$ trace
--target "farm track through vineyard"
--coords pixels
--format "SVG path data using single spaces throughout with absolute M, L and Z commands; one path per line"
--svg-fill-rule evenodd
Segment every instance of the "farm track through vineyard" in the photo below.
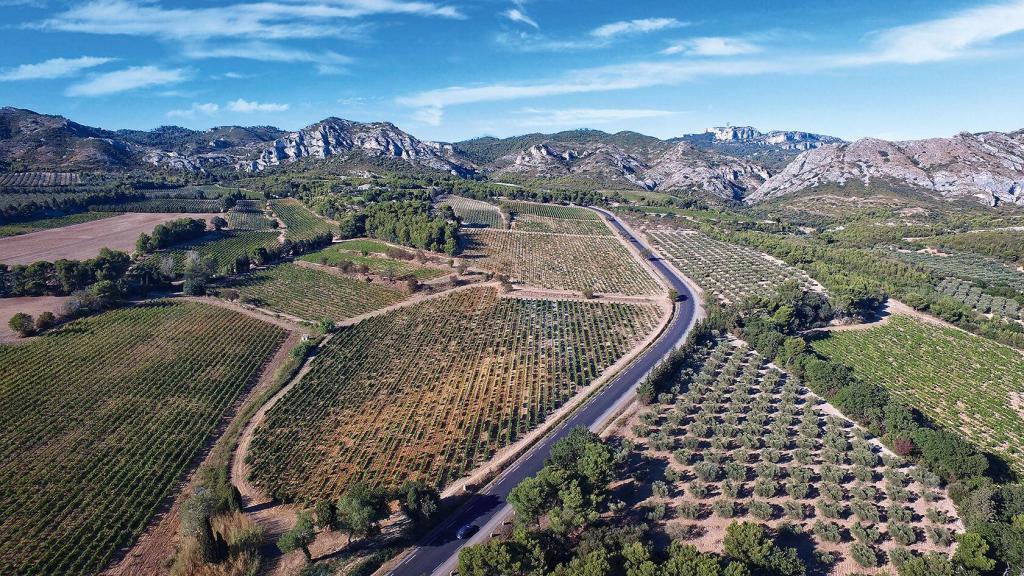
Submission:
M 0 564 L 4 573 L 47 574 L 92 574 L 102 568 L 119 548 L 138 536 L 228 409 L 257 376 L 285 338 L 286 331 L 225 309 L 193 303 L 164 301 L 120 309 L 75 322 L 31 342 L 5 346 L 0 359 L 0 380 L 3 391 L 0 414 L 6 424 L 0 436 L 0 482 L 5 515 L 0 524 Z

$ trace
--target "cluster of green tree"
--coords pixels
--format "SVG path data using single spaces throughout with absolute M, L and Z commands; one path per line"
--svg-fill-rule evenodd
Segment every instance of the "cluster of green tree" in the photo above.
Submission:
M 136 243 L 136 250 L 140 253 L 151 253 L 160 249 L 169 247 L 174 244 L 199 238 L 206 232 L 206 221 L 202 219 L 183 218 L 156 225 L 151 234 L 140 233 Z M 224 224 L 227 223 L 221 219 Z
M 0 263 L 0 297 L 61 295 L 69 295 L 76 291 L 87 288 L 100 281 L 122 283 L 131 265 L 131 259 L 128 254 L 104 248 L 96 258 L 83 261 L 61 259 L 55 262 L 41 261 L 26 265 L 18 265 L 10 266 Z
M 935 473 L 950 485 L 950 491 L 973 538 L 982 538 L 985 549 L 993 550 L 1000 567 L 1009 567 L 1016 571 L 1024 570 L 1024 485 L 998 483 L 1014 480 L 1008 465 L 996 456 L 981 452 L 956 431 L 936 427 L 918 411 L 893 398 L 886 389 L 857 379 L 848 368 L 819 355 L 808 345 L 807 338 L 821 337 L 821 334 L 799 335 L 811 325 L 789 310 L 796 307 L 792 293 L 781 292 L 775 297 L 748 301 L 738 308 L 712 311 L 707 320 L 708 329 L 733 331 L 746 340 L 768 359 L 781 365 L 804 382 L 817 394 L 828 400 L 847 416 L 857 421 L 902 456 L 909 458 Z M 914 560 L 906 573 L 924 574 L 912 571 L 923 566 L 924 560 Z M 989 573 L 994 566 L 974 572 Z M 826 312 L 822 303 L 818 318 Z
M 68 190 L 63 189 L 57 194 L 51 189 L 47 189 L 40 194 L 53 194 L 53 197 L 43 200 L 34 199 L 21 203 L 5 203 L 0 209 L 0 224 L 27 221 L 42 218 L 77 213 L 87 211 L 90 206 L 144 200 L 146 196 L 125 185 L 111 185 L 79 194 L 68 195 Z
M 700 575 L 745 576 L 756 574 L 788 576 L 802 576 L 807 571 L 793 549 L 778 546 L 760 525 L 736 522 L 728 528 L 723 556 L 699 552 L 692 546 L 675 543 L 659 550 L 653 543 L 650 525 L 631 522 L 620 507 L 610 506 L 607 500 L 610 483 L 625 476 L 632 448 L 626 443 L 615 448 L 584 428 L 577 428 L 553 446 L 549 458 L 537 476 L 523 481 L 510 493 L 508 501 L 516 511 L 516 526 L 511 537 L 464 548 L 460 553 L 458 573 L 472 576 L 508 575 L 609 576 Z
M 367 236 L 391 242 L 451 255 L 455 254 L 458 248 L 457 221 L 454 213 L 449 206 L 444 206 L 436 215 L 431 212 L 431 203 L 424 201 L 405 201 L 403 202 L 384 202 L 372 204 L 360 213 L 347 215 L 340 221 L 340 235 L 343 239 Z
M 295 526 L 279 538 L 276 545 L 285 553 L 300 549 L 308 562 L 313 560 L 308 547 L 315 541 L 318 530 L 327 532 L 337 530 L 346 532 L 350 544 L 353 537 L 364 538 L 376 535 L 380 530 L 380 523 L 390 515 L 389 502 L 396 500 L 401 510 L 411 522 L 415 532 L 422 533 L 437 520 L 441 507 L 440 497 L 436 489 L 421 481 L 407 481 L 395 492 L 391 493 L 360 483 L 351 484 L 337 501 L 321 500 L 314 503 L 311 510 L 300 511 Z

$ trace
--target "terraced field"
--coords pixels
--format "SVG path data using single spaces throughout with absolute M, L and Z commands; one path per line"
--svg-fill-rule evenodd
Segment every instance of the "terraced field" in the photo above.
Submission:
M 502 218 L 498 208 L 491 204 L 477 200 L 458 196 L 449 196 L 440 203 L 450 206 L 461 219 L 463 226 L 473 228 L 503 228 Z
M 772 259 L 755 250 L 742 246 L 715 240 L 699 232 L 686 232 L 671 230 L 651 230 L 646 232 L 656 249 L 679 270 L 698 284 L 704 290 L 713 294 L 722 301 L 737 303 L 750 296 L 774 294 L 780 285 L 791 279 L 797 279 L 806 290 L 813 286 L 807 274 L 800 270 Z
M 828 338 L 814 342 L 815 350 L 851 367 L 860 378 L 886 386 L 894 395 L 920 410 L 939 425 L 958 430 L 980 447 L 1003 455 L 1018 473 L 1024 472 L 1024 448 L 1019 440 L 1024 436 L 1024 357 L 1014 350 L 991 341 L 954 329 L 928 325 L 904 316 L 894 316 L 887 324 L 867 330 L 835 332 Z M 914 351 L 902 355 L 898 351 Z
M 119 548 L 136 539 L 231 405 L 250 387 L 287 335 L 277 327 L 222 308 L 199 304 L 162 302 L 120 309 L 78 321 L 28 343 L 0 346 L 0 471 L 0 574 L 97 574 Z
M 562 302 L 500 298 L 495 288 L 480 287 L 464 290 L 371 318 L 338 333 L 316 356 L 307 375 L 269 412 L 266 422 L 255 432 L 251 460 L 253 479 L 273 494 L 297 498 L 337 496 L 351 481 L 361 480 L 384 486 L 395 486 L 408 478 L 421 478 L 443 487 L 526 433 L 642 340 L 658 323 L 661 313 L 659 307 L 574 301 Z
M 615 237 L 592 237 L 539 234 L 494 230 L 468 230 L 463 232 L 467 242 L 462 256 L 471 266 L 485 268 L 508 276 L 515 281 L 545 288 L 637 295 L 657 294 L 661 288 L 647 271 Z
M 406 295 L 400 291 L 377 283 L 369 283 L 360 279 L 347 277 L 290 263 L 286 263 L 254 271 L 228 281 L 226 287 L 237 289 L 244 298 L 261 307 L 312 321 L 327 319 L 338 321 L 390 305 L 404 299 Z
M 682 374 L 681 391 L 633 417 L 625 434 L 643 446 L 651 493 L 644 493 L 640 511 L 657 520 L 671 537 L 690 543 L 705 551 L 721 550 L 727 524 L 735 519 L 777 527 L 786 522 L 796 525 L 814 542 L 816 550 L 832 553 L 838 560 L 834 565 L 814 569 L 812 573 L 848 574 L 873 572 L 876 567 L 891 570 L 891 557 L 929 551 L 949 552 L 959 526 L 951 500 L 939 487 L 939 478 L 926 470 L 910 466 L 867 439 L 863 431 L 809 391 L 744 346 L 720 339 L 697 354 L 697 362 Z

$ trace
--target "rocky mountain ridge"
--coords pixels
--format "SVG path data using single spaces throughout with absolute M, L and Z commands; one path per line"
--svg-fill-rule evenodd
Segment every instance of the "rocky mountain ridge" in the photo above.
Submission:
M 866 187 L 895 183 L 930 192 L 943 198 L 971 197 L 991 205 L 1002 203 L 1024 204 L 1024 130 L 1011 133 L 989 132 L 976 134 L 962 133 L 953 137 L 893 142 L 871 138 L 862 139 L 852 143 L 822 146 L 802 153 L 784 169 L 768 180 L 746 200 L 754 203 L 828 184 L 842 184 L 851 180 L 861 180 Z
M 10 107 L 0 109 L 0 171 L 49 171 L 74 172 L 155 169 L 170 171 L 265 171 L 299 161 L 364 159 L 394 161 L 451 174 L 498 179 L 550 179 L 556 186 L 558 178 L 587 179 L 600 186 L 708 194 L 730 201 L 761 202 L 829 185 L 840 185 L 855 180 L 867 187 L 906 187 L 944 199 L 967 197 L 993 205 L 1003 203 L 1024 204 L 1024 130 L 1011 133 L 990 132 L 903 142 L 864 139 L 849 143 L 833 137 L 798 131 L 763 132 L 748 126 L 714 127 L 702 133 L 664 140 L 629 131 L 611 134 L 593 129 L 500 138 L 486 137 L 453 143 L 423 141 L 386 122 L 361 123 L 332 117 L 290 133 L 269 126 L 246 127 L 228 126 L 199 131 L 170 126 L 148 131 L 110 131 L 78 124 L 65 118 Z

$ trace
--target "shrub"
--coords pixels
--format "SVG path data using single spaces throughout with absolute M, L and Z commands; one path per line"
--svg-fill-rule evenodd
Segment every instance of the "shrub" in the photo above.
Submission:
M 917 535 L 913 528 L 908 524 L 902 523 L 894 523 L 890 522 L 888 532 L 890 536 L 894 541 L 903 546 L 908 546 L 917 542 Z
M 842 533 L 838 523 L 823 521 L 820 520 L 815 522 L 813 529 L 813 533 L 822 540 L 832 543 L 839 543 L 842 539 Z
M 878 566 L 878 559 L 876 551 L 874 549 L 867 545 L 858 542 L 851 545 L 851 556 L 858 564 L 865 568 L 873 568 Z
M 41 332 L 45 331 L 56 325 L 57 320 L 54 314 L 49 311 L 44 311 L 35 319 L 35 330 Z
M 713 508 L 716 515 L 722 518 L 732 518 L 736 513 L 736 503 L 732 500 L 723 498 L 718 500 L 713 504 Z
M 772 519 L 775 513 L 774 508 L 771 504 L 760 500 L 752 500 L 748 505 L 749 512 L 756 517 L 762 520 L 767 521 Z
M 8 324 L 9 328 L 21 337 L 26 337 L 32 335 L 35 330 L 35 325 L 32 316 L 26 313 L 19 312 L 15 314 L 9 319 Z
M 680 504 L 678 508 L 679 515 L 683 518 L 692 520 L 700 517 L 702 509 L 699 503 L 686 501 Z

